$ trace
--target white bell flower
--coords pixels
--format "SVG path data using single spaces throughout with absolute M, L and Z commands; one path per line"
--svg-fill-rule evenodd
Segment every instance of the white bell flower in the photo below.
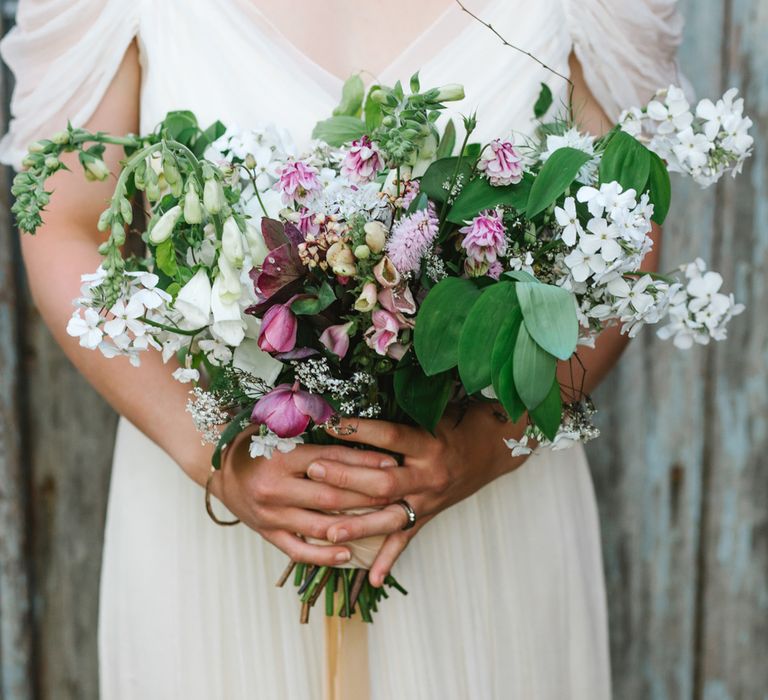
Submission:
M 222 239 L 222 254 L 232 266 L 238 269 L 242 267 L 244 254 L 242 236 L 240 229 L 234 217 L 230 216 L 226 220 L 223 226 Z
M 237 278 L 238 294 L 234 299 L 226 287 L 224 276 L 220 273 L 214 281 L 211 296 L 211 309 L 214 321 L 210 331 L 218 339 L 230 346 L 236 347 L 241 344 L 245 336 L 245 325 L 238 301 L 240 284 Z
M 175 301 L 175 309 L 181 313 L 184 319 L 191 327 L 196 328 L 204 326 L 208 324 L 211 311 L 211 304 L 212 288 L 207 272 L 201 268 L 195 274 L 180 290 Z

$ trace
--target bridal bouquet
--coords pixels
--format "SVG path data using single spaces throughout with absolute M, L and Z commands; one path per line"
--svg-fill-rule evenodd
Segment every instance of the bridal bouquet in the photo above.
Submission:
M 116 137 L 72 127 L 32 145 L 13 187 L 18 227 L 33 234 L 49 199 L 45 179 L 62 167 L 61 153 L 76 151 L 88 179 L 105 179 L 109 174 L 101 156 L 107 143 L 123 145 L 126 153 L 111 201 L 97 224 L 105 234 L 100 268 L 86 275 L 67 330 L 86 347 L 139 364 L 142 353 L 156 351 L 180 361 L 173 377 L 193 384 L 188 408 L 204 440 L 217 444 L 212 465 L 219 467 L 222 449 L 242 430 L 256 425 L 249 447 L 253 458 L 288 452 L 300 443 L 331 441 L 327 427 L 340 417 L 372 417 L 413 423 L 433 432 L 450 402 L 497 401 L 512 422 L 526 416 L 528 427 L 521 440 L 507 442 L 514 455 L 531 452 L 530 440 L 557 449 L 597 436 L 590 399 L 556 375 L 558 362 L 577 362 L 579 345 L 591 345 L 602 330 L 615 324 L 632 337 L 646 324 L 660 324 L 658 333 L 683 348 L 725 338 L 727 321 L 743 308 L 721 290 L 722 278 L 699 259 L 666 275 L 640 272 L 640 263 L 652 246 L 651 223 L 662 223 L 670 207 L 670 171 L 684 173 L 704 186 L 739 170 L 753 147 L 741 101 L 732 89 L 716 102 L 704 99 L 693 110 L 678 87 L 662 89 L 646 107 L 627 111 L 609 133 L 597 139 L 579 132 L 570 115 L 547 119 L 554 100 L 545 85 L 533 109 L 539 126 L 533 139 L 475 141 L 476 116 L 463 117 L 460 140 L 453 122 L 440 119 L 447 102 L 464 98 L 461 85 L 423 90 L 416 75 L 408 85 L 364 87 L 359 77 L 349 79 L 334 115 L 316 125 L 310 149 L 296 153 L 286 134 L 274 127 L 239 130 L 216 123 L 203 131 L 191 112 L 171 112 L 151 135 Z M 368 622 L 389 586 L 402 590 L 391 575 L 380 590 L 369 585 L 365 571 L 298 565 L 292 571 L 306 615 L 322 593 L 328 614 L 359 614 Z M 147 222 L 139 251 L 127 245 L 137 201 L 144 203 Z

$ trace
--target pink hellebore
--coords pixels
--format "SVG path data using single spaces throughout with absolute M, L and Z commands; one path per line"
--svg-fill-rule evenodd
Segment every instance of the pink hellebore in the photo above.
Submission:
M 282 353 L 290 351 L 295 347 L 297 334 L 297 318 L 291 310 L 289 304 L 277 304 L 270 307 L 264 314 L 258 339 L 258 345 L 262 350 L 272 353 Z
M 389 354 L 389 348 L 397 343 L 397 336 L 401 326 L 396 316 L 392 312 L 380 309 L 373 312 L 372 317 L 373 325 L 366 331 L 365 336 L 367 345 L 380 355 L 385 356 Z
M 273 432 L 281 438 L 289 438 L 299 436 L 307 429 L 310 419 L 317 425 L 325 424 L 333 414 L 333 409 L 322 397 L 299 389 L 299 383 L 291 385 L 286 383 L 277 386 L 258 401 L 254 407 L 251 418 L 252 422 L 266 425 Z
M 384 169 L 384 161 L 378 146 L 372 142 L 369 136 L 365 135 L 359 139 L 352 142 L 341 165 L 341 174 L 352 182 L 359 184 L 365 184 L 372 181 L 380 170 Z
M 350 343 L 349 330 L 353 325 L 353 321 L 348 323 L 330 326 L 324 330 L 320 337 L 320 342 L 329 350 L 340 358 L 344 358 L 349 349 Z
M 523 173 L 522 158 L 510 141 L 503 141 L 496 139 L 491 142 L 478 163 L 477 167 L 488 179 L 492 186 L 504 186 L 518 183 L 522 179 Z
M 460 233 L 464 233 L 464 238 L 461 244 L 466 251 L 468 258 L 473 262 L 478 264 L 485 262 L 490 264 L 496 261 L 498 256 L 503 255 L 507 250 L 506 230 L 499 214 L 494 211 L 487 211 L 475 217 L 467 226 L 460 229 Z
M 282 197 L 283 203 L 287 205 L 297 202 L 301 203 L 311 194 L 321 187 L 318 172 L 316 168 L 302 161 L 298 160 L 285 163 L 280 170 L 280 176 L 278 184 Z
M 412 327 L 413 323 L 404 318 L 402 314 L 414 315 L 417 310 L 413 296 L 409 287 L 404 283 L 395 288 L 386 288 L 381 290 L 378 294 L 378 302 L 385 310 L 396 315 L 401 327 Z

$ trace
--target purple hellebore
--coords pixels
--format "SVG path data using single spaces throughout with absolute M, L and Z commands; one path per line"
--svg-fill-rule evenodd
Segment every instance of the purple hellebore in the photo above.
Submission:
M 272 353 L 283 353 L 291 351 L 295 347 L 298 327 L 297 318 L 290 308 L 290 304 L 276 304 L 268 309 L 264 315 L 258 339 L 258 345 L 264 351 Z
M 299 385 L 297 381 L 292 385 L 287 383 L 278 385 L 262 398 L 258 400 L 254 407 L 251 418 L 252 422 L 266 425 L 273 432 L 281 438 L 289 438 L 298 436 L 305 432 L 309 424 L 310 418 L 317 426 L 325 423 L 331 418 L 334 412 L 332 407 L 320 396 L 299 389 Z

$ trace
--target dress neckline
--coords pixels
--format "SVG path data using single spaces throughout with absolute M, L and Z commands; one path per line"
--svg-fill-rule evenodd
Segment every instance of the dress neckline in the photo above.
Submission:
M 408 57 L 419 53 L 430 37 L 452 24 L 457 26 L 453 31 L 446 32 L 448 37 L 438 42 L 439 48 L 435 51 L 427 51 L 428 59 L 421 61 L 420 70 L 436 61 L 466 32 L 475 26 L 475 21 L 461 10 L 458 4 L 453 2 L 442 11 L 402 48 L 401 52 L 383 67 L 375 71 L 361 68 L 359 72 L 364 79 L 367 74 L 378 82 L 384 82 L 388 79 L 405 79 L 409 76 L 401 75 L 401 67 Z M 291 41 L 285 33 L 259 8 L 254 7 L 260 19 L 265 40 L 273 42 L 283 51 L 289 54 L 300 65 L 304 67 L 303 73 L 310 79 L 316 78 L 334 97 L 339 96 L 341 86 L 346 80 L 327 68 L 311 57 L 301 48 Z M 484 7 L 472 11 L 479 15 L 489 14 L 494 5 L 501 0 L 486 0 Z M 461 22 L 465 16 L 467 21 Z

